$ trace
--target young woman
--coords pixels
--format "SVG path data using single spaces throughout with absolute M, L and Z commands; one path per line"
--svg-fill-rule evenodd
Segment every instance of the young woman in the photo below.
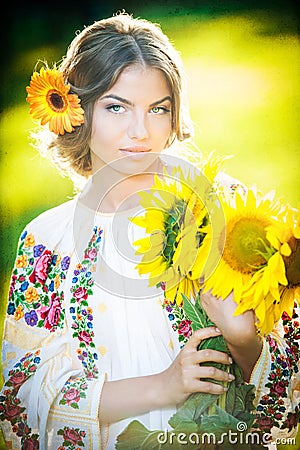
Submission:
M 5 381 L 0 399 L 1 425 L 8 448 L 57 449 L 82 446 L 86 449 L 114 448 L 117 437 L 134 417 L 150 429 L 166 429 L 170 417 L 193 392 L 222 393 L 233 376 L 202 362 L 232 363 L 226 352 L 197 350 L 201 340 L 223 334 L 233 358 L 241 367 L 245 380 L 257 384 L 257 422 L 265 430 L 276 429 L 288 430 L 296 428 L 298 408 L 293 402 L 292 383 L 294 366 L 291 362 L 289 346 L 296 344 L 275 336 L 264 340 L 256 335 L 253 311 L 234 317 L 235 304 L 230 296 L 221 304 L 208 293 L 202 298 L 206 309 L 216 327 L 195 331 L 182 348 L 162 306 L 162 290 L 157 287 L 149 288 L 147 277 L 139 276 L 135 268 L 138 260 L 132 243 L 142 236 L 141 229 L 128 220 L 139 210 L 138 191 L 150 190 L 155 173 L 160 173 L 169 163 L 161 154 L 174 143 L 190 137 L 192 130 L 186 107 L 180 57 L 157 25 L 121 14 L 90 25 L 75 37 L 59 69 L 43 69 L 28 90 L 32 115 L 48 126 L 40 133 L 41 149 L 47 143 L 49 154 L 74 181 L 87 181 L 81 193 L 69 201 L 42 214 L 26 226 L 21 236 L 10 289 L 3 345 L 3 364 Z M 272 396 L 269 381 L 282 384 Z M 269 348 L 278 353 L 278 361 L 272 364 Z M 45 92 L 44 103 L 39 103 L 38 95 Z M 268 405 L 263 399 L 270 394 Z

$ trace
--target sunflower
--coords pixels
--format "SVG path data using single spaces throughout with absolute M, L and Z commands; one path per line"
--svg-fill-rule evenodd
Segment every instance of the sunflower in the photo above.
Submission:
M 202 243 L 210 227 L 207 210 L 204 201 L 211 189 L 211 184 L 204 174 L 196 171 L 190 171 L 185 175 L 180 167 L 175 167 L 170 175 L 165 168 L 162 176 L 154 175 L 154 183 L 149 192 L 140 193 L 142 205 L 145 211 L 143 216 L 131 218 L 134 223 L 144 228 L 148 236 L 133 243 L 137 248 L 136 254 L 143 254 L 137 268 L 140 274 L 149 274 L 149 285 L 156 285 L 164 281 L 165 291 L 165 297 L 172 301 L 176 300 L 181 305 L 182 299 L 181 292 L 189 298 L 200 289 L 199 276 L 201 268 L 199 252 L 202 247 Z
M 266 236 L 273 250 L 273 254 L 268 260 L 267 265 L 265 266 L 254 275 L 248 287 L 243 295 L 242 300 L 237 309 L 235 314 L 239 314 L 251 308 L 255 310 L 258 321 L 257 325 L 260 332 L 268 334 L 279 320 L 284 312 L 292 316 L 295 299 L 300 301 L 300 209 L 298 220 L 295 219 L 294 212 L 288 205 L 285 210 L 284 217 L 279 220 L 273 222 L 266 230 Z
M 245 288 L 261 268 L 266 266 L 268 260 L 275 252 L 267 238 L 266 228 L 271 225 L 276 216 L 281 210 L 281 205 L 273 200 L 272 195 L 262 196 L 258 196 L 254 189 L 249 189 L 246 194 L 237 189 L 231 197 L 224 194 L 221 198 L 222 207 L 225 215 L 225 224 L 223 229 L 217 234 L 218 246 L 220 252 L 222 256 L 218 264 L 212 274 L 206 275 L 203 289 L 206 291 L 211 290 L 212 294 L 217 297 L 225 298 L 233 291 L 235 303 L 240 303 Z
M 31 78 L 30 85 L 26 87 L 28 95 L 26 100 L 30 103 L 30 113 L 34 119 L 40 120 L 42 126 L 49 123 L 49 130 L 55 133 L 63 135 L 65 131 L 70 132 L 74 130 L 73 126 L 80 126 L 84 121 L 84 112 L 80 105 L 80 100 L 76 94 L 69 94 L 70 89 L 70 85 L 65 85 L 62 72 L 55 68 L 51 69 L 41 68 L 40 73 L 34 72 Z

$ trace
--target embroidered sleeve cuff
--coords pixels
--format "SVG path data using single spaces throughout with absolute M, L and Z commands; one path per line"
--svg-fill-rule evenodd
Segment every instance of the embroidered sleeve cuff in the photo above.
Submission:
M 269 347 L 267 341 L 263 339 L 263 344 L 262 348 L 261 353 L 253 369 L 250 379 L 249 383 L 256 385 L 256 394 L 254 403 L 257 404 L 262 391 L 262 386 L 264 386 L 265 378 L 267 371 L 267 369 L 270 364 L 269 351 Z
M 61 447 L 66 439 L 77 445 L 94 450 L 98 450 L 103 448 L 102 444 L 103 438 L 101 435 L 100 425 L 98 415 L 100 400 L 103 384 L 105 380 L 105 374 L 99 374 L 99 379 L 90 379 L 83 377 L 79 377 L 69 380 L 65 385 L 51 410 L 48 421 L 48 436 L 52 436 L 52 442 L 48 444 L 47 448 L 56 449 Z

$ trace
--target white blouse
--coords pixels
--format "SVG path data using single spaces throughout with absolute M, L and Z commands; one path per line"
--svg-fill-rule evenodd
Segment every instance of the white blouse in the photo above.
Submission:
M 105 373 L 107 381 L 149 375 L 161 372 L 169 367 L 180 349 L 178 340 L 165 311 L 162 307 L 163 293 L 160 288 L 148 286 L 148 279 L 138 274 L 136 266 L 141 256 L 135 255 L 135 249 L 133 242 L 143 237 L 143 230 L 129 220 L 139 209 L 116 213 L 95 213 L 94 218 L 94 224 L 103 230 L 95 276 L 96 281 L 93 295 L 89 300 L 89 304 L 95 311 L 95 330 L 97 330 L 94 341 L 99 354 L 98 366 L 101 373 Z M 175 409 L 167 409 L 152 411 L 135 418 L 145 425 L 149 429 L 165 429 L 168 421 Z M 108 437 L 107 449 L 114 449 L 114 444 L 117 436 L 134 418 L 129 418 L 110 425 L 106 430 Z M 89 211 L 85 208 L 84 214 L 89 215 Z
M 144 230 L 131 222 L 129 218 L 138 213 L 138 209 L 111 214 L 95 213 L 75 198 L 40 215 L 29 224 L 21 235 L 10 289 L 3 344 L 3 370 L 5 382 L 0 395 L 0 420 L 7 447 L 13 449 L 28 448 L 46 450 L 80 448 L 98 450 L 102 448 L 114 449 L 117 437 L 133 419 L 137 419 L 149 429 L 168 430 L 168 421 L 175 409 L 156 410 L 103 427 L 99 426 L 99 411 L 103 382 L 158 373 L 168 368 L 180 350 L 177 331 L 173 328 L 167 310 L 162 308 L 163 292 L 159 287 L 149 287 L 147 276 L 139 276 L 136 267 L 140 257 L 135 254 L 133 242 L 143 237 Z M 265 341 L 262 355 L 252 374 L 252 381 L 258 386 L 256 404 L 265 425 L 268 417 L 264 401 L 266 395 L 278 410 L 277 423 L 288 423 L 287 414 L 297 408 L 292 392 L 292 371 L 286 371 L 281 362 L 287 358 L 285 350 L 286 343 L 275 336 L 270 345 Z M 268 384 L 272 370 L 275 374 L 272 380 L 286 381 L 288 395 L 283 395 L 279 404 L 280 392 L 273 395 Z M 272 363 L 272 354 L 283 355 L 279 359 Z

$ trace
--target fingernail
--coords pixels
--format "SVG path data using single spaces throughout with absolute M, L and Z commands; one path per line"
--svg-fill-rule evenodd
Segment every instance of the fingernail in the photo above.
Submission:
M 231 357 L 229 357 L 229 363 L 232 364 L 233 362 L 233 361 Z
M 223 387 L 223 389 L 226 393 L 228 391 L 228 387 Z
M 231 379 L 231 381 L 235 379 L 235 376 L 231 374 L 230 373 L 228 377 L 230 381 Z
M 221 333 L 221 332 L 216 326 L 215 330 L 216 332 Z

